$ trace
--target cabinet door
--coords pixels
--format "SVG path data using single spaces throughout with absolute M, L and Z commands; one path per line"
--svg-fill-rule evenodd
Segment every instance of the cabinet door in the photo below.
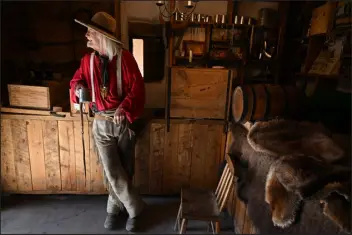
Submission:
M 232 73 L 228 70 L 222 69 L 217 70 L 215 69 L 198 69 L 176 68 L 172 68 L 171 74 L 170 117 L 189 118 L 200 118 L 221 119 L 225 119 L 227 94 L 227 88 L 230 74 Z

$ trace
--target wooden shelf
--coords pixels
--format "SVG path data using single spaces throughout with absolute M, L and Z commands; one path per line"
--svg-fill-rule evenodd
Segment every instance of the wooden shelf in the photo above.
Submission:
M 231 29 L 232 27 L 235 28 L 241 28 L 252 27 L 252 25 L 244 24 L 212 24 L 213 26 L 213 28 L 219 29 L 223 28 L 224 29 Z

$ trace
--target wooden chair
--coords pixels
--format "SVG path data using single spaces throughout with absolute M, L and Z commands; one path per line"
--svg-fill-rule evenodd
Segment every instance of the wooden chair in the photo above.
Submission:
M 215 191 L 209 191 L 186 188 L 181 188 L 181 201 L 177 217 L 174 228 L 175 232 L 179 228 L 179 233 L 181 234 L 185 233 L 188 221 L 191 220 L 204 221 L 209 222 L 209 226 L 211 226 L 213 233 L 216 234 L 220 233 L 220 214 L 223 210 L 227 204 L 230 193 L 234 186 L 234 166 L 230 157 L 226 154 L 226 164 L 219 182 Z M 215 224 L 215 232 L 214 229 L 214 222 Z

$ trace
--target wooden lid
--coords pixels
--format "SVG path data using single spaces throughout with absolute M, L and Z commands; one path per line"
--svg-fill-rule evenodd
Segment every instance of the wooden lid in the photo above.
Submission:
M 234 120 L 237 122 L 242 122 L 240 123 L 246 122 L 251 118 L 253 107 L 253 92 L 251 87 L 249 86 L 238 86 L 234 91 L 232 98 L 232 108 Z
M 240 86 L 236 87 L 233 93 L 232 100 L 232 110 L 234 119 L 237 123 L 242 118 L 244 110 L 244 100 L 242 88 L 243 87 Z

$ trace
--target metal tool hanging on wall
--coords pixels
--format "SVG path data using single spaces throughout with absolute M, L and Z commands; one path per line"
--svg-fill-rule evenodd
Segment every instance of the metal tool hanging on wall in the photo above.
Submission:
M 80 88 L 79 91 L 79 103 L 80 109 L 81 127 L 82 141 L 83 159 L 84 168 L 85 180 L 85 186 L 86 184 L 86 167 L 85 154 L 85 150 L 84 133 L 84 124 L 83 120 L 84 104 L 87 103 L 91 103 L 89 94 L 88 89 L 84 88 Z

